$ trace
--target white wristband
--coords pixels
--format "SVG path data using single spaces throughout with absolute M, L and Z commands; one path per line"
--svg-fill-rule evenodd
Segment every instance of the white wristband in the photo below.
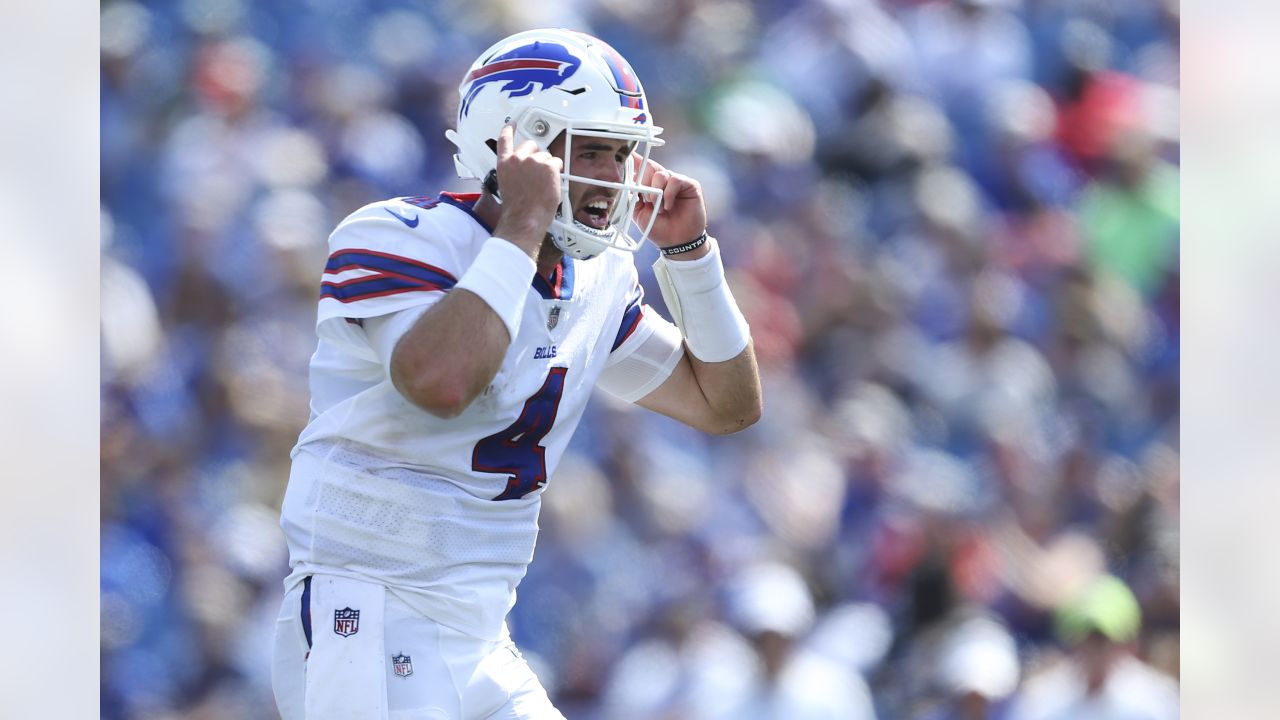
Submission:
M 709 242 L 711 249 L 708 254 L 695 260 L 672 261 L 660 256 L 653 268 L 666 304 L 683 335 L 691 353 L 700 360 L 706 362 L 722 362 L 734 358 L 746 348 L 749 340 L 749 328 L 727 285 L 717 243 L 712 238 Z
M 515 340 L 537 264 L 522 250 L 507 240 L 494 236 L 486 241 L 478 255 L 454 287 L 465 289 L 481 297 L 506 325 L 511 342 Z

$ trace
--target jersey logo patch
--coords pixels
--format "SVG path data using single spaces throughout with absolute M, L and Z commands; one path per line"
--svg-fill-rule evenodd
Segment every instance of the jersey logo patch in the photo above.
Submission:
M 344 637 L 348 637 L 357 633 L 359 629 L 359 621 L 360 611 L 348 608 L 334 610 L 334 632 L 339 635 Z
M 413 674 L 413 670 L 410 656 L 402 654 L 392 655 L 393 667 L 393 671 L 396 676 L 403 677 L 407 677 Z
M 402 222 L 411 229 L 417 227 L 419 223 L 419 218 L 416 214 L 411 218 L 405 216 L 389 208 L 384 208 L 388 213 Z
M 550 309 L 547 321 L 547 329 L 550 330 L 554 329 L 558 324 L 561 313 L 561 307 L 558 305 Z

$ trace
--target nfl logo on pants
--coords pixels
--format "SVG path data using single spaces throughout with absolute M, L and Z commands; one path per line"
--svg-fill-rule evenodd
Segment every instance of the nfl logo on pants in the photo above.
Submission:
M 411 657 L 407 655 L 399 654 L 392 656 L 393 664 L 393 671 L 396 676 L 407 677 L 413 673 L 411 661 Z
M 334 632 L 341 636 L 347 637 L 356 634 L 359 628 L 359 619 L 360 611 L 348 608 L 336 609 L 334 616 Z

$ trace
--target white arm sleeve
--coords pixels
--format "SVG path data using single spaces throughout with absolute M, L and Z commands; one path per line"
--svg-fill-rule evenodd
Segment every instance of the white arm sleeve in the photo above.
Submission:
M 661 255 L 653 266 L 656 280 L 674 320 L 682 331 L 692 356 L 706 362 L 724 362 L 740 355 L 750 342 L 749 328 L 727 284 L 717 242 L 712 238 L 707 242 L 710 250 L 706 256 L 695 260 L 670 261 Z
M 633 403 L 643 398 L 662 384 L 668 378 L 683 355 L 683 338 L 678 327 L 661 317 L 650 307 L 645 305 L 639 327 L 619 348 L 612 353 L 598 381 L 598 387 L 617 398 Z

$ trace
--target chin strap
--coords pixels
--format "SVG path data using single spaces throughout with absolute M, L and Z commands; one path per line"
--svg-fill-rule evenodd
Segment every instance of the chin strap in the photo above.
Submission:
M 496 168 L 488 173 L 482 182 L 482 188 L 486 191 L 500 204 L 502 203 L 499 192 L 499 187 L 497 178 Z

